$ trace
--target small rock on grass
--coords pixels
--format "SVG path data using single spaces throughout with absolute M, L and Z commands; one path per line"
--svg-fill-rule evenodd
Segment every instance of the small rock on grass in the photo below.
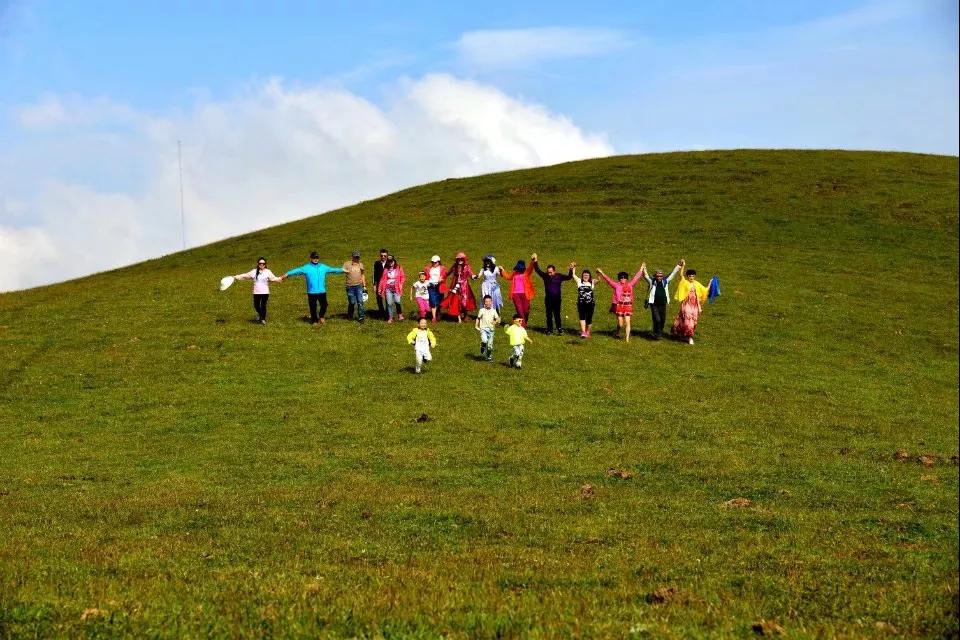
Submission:
M 908 451 L 904 449 L 898 449 L 893 455 L 894 460 L 901 462 L 908 460 L 911 457 Z
M 105 617 L 107 614 L 107 612 L 98 608 L 92 607 L 84 610 L 81 615 L 80 618 L 81 621 L 86 621 L 92 619 Z
M 930 467 L 934 466 L 936 462 L 936 458 L 934 456 L 926 455 L 920 455 L 917 459 L 918 463 L 925 467 Z
M 755 634 L 763 636 L 776 636 L 784 634 L 785 630 L 783 626 L 773 621 L 762 619 L 751 626 Z
M 588 500 L 595 498 L 595 488 L 589 484 L 585 484 L 580 487 L 580 495 L 581 499 Z
M 737 497 L 723 503 L 724 508 L 744 508 L 749 507 L 753 504 L 752 500 L 742 497 Z
M 670 586 L 668 587 L 661 587 L 650 593 L 646 597 L 647 602 L 651 604 L 663 604 L 675 599 L 679 596 L 680 592 L 677 588 Z
M 607 476 L 611 477 L 623 479 L 629 479 L 633 477 L 633 473 L 628 471 L 615 468 L 609 468 L 607 472 Z

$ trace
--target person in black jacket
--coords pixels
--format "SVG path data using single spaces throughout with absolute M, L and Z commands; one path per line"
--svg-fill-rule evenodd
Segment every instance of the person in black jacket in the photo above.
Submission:
M 557 336 L 563 333 L 561 317 L 561 286 L 563 282 L 572 279 L 573 275 L 572 264 L 567 274 L 561 274 L 557 272 L 556 267 L 551 263 L 544 272 L 540 267 L 537 255 L 533 254 L 532 258 L 535 271 L 543 280 L 545 287 L 546 325 L 546 333 L 551 334 L 555 323 L 556 327 Z
M 389 253 L 388 249 L 381 248 L 379 252 L 379 257 L 378 261 L 374 263 L 374 289 L 376 293 L 377 302 L 380 318 L 387 318 L 387 314 L 385 305 L 384 298 L 379 292 L 379 284 L 383 274 Z

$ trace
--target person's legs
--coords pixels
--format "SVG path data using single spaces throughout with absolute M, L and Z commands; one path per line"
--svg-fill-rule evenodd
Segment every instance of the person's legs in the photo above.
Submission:
M 495 333 L 494 329 L 488 329 L 489 334 L 486 340 L 486 357 L 487 361 L 492 361 L 493 355 L 492 357 L 494 343 Z
M 326 293 L 320 293 L 315 295 L 317 295 L 319 303 L 319 320 L 321 323 L 325 322 L 325 315 L 327 310 L 328 304 L 327 297 Z
M 384 298 L 385 310 L 388 317 L 388 322 L 393 322 L 395 317 L 395 312 L 394 297 L 395 295 L 393 291 L 387 290 Z
M 562 314 L 561 316 L 562 301 L 560 296 L 555 296 L 552 301 L 553 306 L 552 308 L 556 329 L 558 334 L 563 334 L 562 323 Z
M 319 299 L 319 294 L 311 294 L 307 293 L 311 324 L 315 324 L 318 322 L 318 318 L 317 307 Z
M 394 302 L 397 316 L 400 321 L 404 320 L 402 309 L 402 298 L 400 292 L 394 292 Z
M 592 321 L 595 309 L 595 303 L 590 303 L 585 305 L 585 315 L 586 327 L 587 335 L 589 336 L 592 329 Z
M 513 347 L 514 355 L 514 366 L 518 369 L 522 367 L 522 359 L 524 352 L 524 345 L 520 344 Z
M 356 300 L 354 293 L 354 287 L 350 286 L 346 286 L 346 293 L 348 305 L 346 315 L 347 319 L 352 319 L 354 311 Z
M 253 299 L 255 310 L 258 316 L 258 320 L 265 323 L 267 311 L 267 301 L 270 294 L 254 294 Z
M 358 314 L 358 321 L 361 323 L 365 321 L 365 317 L 366 313 L 365 304 L 363 300 L 363 286 L 358 284 L 355 288 L 355 297 L 357 306 Z
M 654 337 L 660 338 L 664 330 L 666 314 L 666 304 L 662 303 L 655 303 L 650 306 L 653 320 L 653 329 Z
M 517 311 L 522 317 L 523 320 L 522 325 L 525 329 L 528 325 L 530 310 L 530 301 L 525 293 L 519 293 L 513 295 L 515 307 L 516 305 Z
M 553 315 L 554 297 L 548 294 L 545 297 L 545 318 L 546 332 L 550 334 L 553 330 Z
M 625 337 L 626 342 L 630 342 L 631 332 L 631 315 L 624 315 Z
M 415 349 L 415 373 L 421 373 L 423 360 L 423 354 L 419 349 Z
M 377 292 L 376 296 L 378 308 L 378 316 L 381 320 L 386 316 L 384 302 L 384 298 Z M 379 283 L 375 283 L 375 287 L 376 289 Z
M 438 310 L 441 300 L 441 294 L 438 286 L 430 286 L 428 290 L 431 315 L 432 322 L 437 322 Z
M 417 297 L 416 300 L 418 306 L 420 318 L 427 318 L 430 313 L 430 309 L 429 300 Z

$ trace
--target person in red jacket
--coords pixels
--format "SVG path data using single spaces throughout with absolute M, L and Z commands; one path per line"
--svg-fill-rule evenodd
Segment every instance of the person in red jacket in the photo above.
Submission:
M 535 293 L 530 275 L 533 270 L 533 260 L 528 267 L 522 258 L 516 264 L 511 272 L 504 275 L 505 279 L 509 281 L 509 292 L 516 309 L 516 313 L 521 316 L 521 324 L 525 329 L 529 319 L 530 305 Z

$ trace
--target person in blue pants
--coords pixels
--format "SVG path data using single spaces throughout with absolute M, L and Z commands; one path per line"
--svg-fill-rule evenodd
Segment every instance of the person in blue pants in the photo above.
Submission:
M 304 276 L 306 283 L 308 303 L 310 311 L 310 317 L 311 325 L 321 324 L 325 323 L 325 316 L 328 304 L 326 293 L 326 276 L 331 273 L 338 274 L 345 273 L 342 268 L 332 267 L 320 262 L 319 254 L 315 251 L 310 253 L 310 262 L 289 271 L 281 277 L 283 281 L 292 276 Z

